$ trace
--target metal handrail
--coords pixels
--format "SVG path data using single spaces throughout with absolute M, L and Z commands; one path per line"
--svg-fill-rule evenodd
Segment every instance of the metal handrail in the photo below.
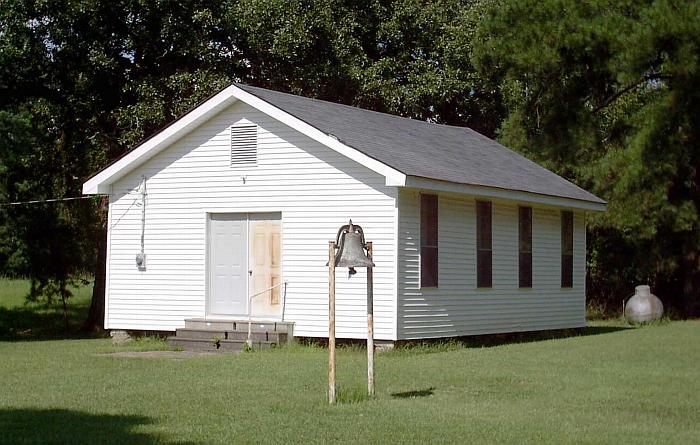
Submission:
M 264 290 L 251 295 L 250 296 L 249 298 L 251 299 L 254 297 L 269 291 L 273 289 L 287 284 L 287 281 L 282 282 L 277 284 Z
M 252 342 L 251 338 L 252 334 L 251 326 L 252 308 L 252 299 L 257 296 L 263 294 L 281 286 L 285 285 L 285 290 L 283 298 L 282 309 L 282 322 L 284 319 L 284 308 L 286 300 L 286 287 L 289 281 L 284 281 L 279 283 L 266 289 L 256 293 L 249 296 L 248 307 L 248 330 L 246 344 L 247 342 L 248 347 L 252 347 Z

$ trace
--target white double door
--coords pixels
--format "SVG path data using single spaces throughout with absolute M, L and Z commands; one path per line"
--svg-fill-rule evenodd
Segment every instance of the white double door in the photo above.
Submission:
M 214 316 L 218 315 L 229 316 L 259 316 L 275 318 L 281 315 L 282 294 L 284 290 L 281 285 L 281 213 L 210 213 L 209 218 L 209 271 L 208 314 Z

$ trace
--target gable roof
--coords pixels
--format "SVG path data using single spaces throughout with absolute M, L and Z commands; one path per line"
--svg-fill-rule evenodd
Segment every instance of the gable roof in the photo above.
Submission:
M 519 154 L 469 128 L 435 124 L 339 104 L 243 85 L 237 85 L 242 89 L 299 118 L 326 133 L 332 134 L 342 142 L 400 171 L 406 175 L 457 183 L 500 188 L 602 203 L 601 199 Z
M 591 203 L 587 208 L 600 209 L 606 203 L 601 199 L 498 143 L 468 128 L 435 124 L 354 107 L 240 84 L 233 84 L 215 95 L 99 173 L 84 184 L 84 193 L 98 193 L 105 190 L 104 185 L 111 183 L 208 118 L 236 100 L 241 100 L 312 138 L 384 175 L 389 185 L 407 185 L 406 177 L 439 181 L 456 184 L 516 191 Z

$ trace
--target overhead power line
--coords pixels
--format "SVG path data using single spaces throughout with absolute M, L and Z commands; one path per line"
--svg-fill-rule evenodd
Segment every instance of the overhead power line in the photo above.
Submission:
M 5 206 L 15 206 L 32 204 L 36 204 L 57 202 L 78 200 L 85 199 L 90 199 L 94 196 L 81 196 L 79 197 L 73 197 L 59 198 L 39 200 L 35 200 L 16 202 L 4 203 L 0 203 L 0 207 Z

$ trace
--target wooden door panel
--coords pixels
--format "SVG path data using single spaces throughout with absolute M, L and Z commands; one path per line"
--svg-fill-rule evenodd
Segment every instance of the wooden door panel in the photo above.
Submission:
M 282 290 L 279 288 L 269 289 L 281 283 L 281 228 L 280 215 L 261 215 L 251 215 L 250 224 L 250 238 L 252 246 L 250 262 L 252 273 L 251 288 L 252 302 L 252 316 L 281 316 L 281 296 Z

